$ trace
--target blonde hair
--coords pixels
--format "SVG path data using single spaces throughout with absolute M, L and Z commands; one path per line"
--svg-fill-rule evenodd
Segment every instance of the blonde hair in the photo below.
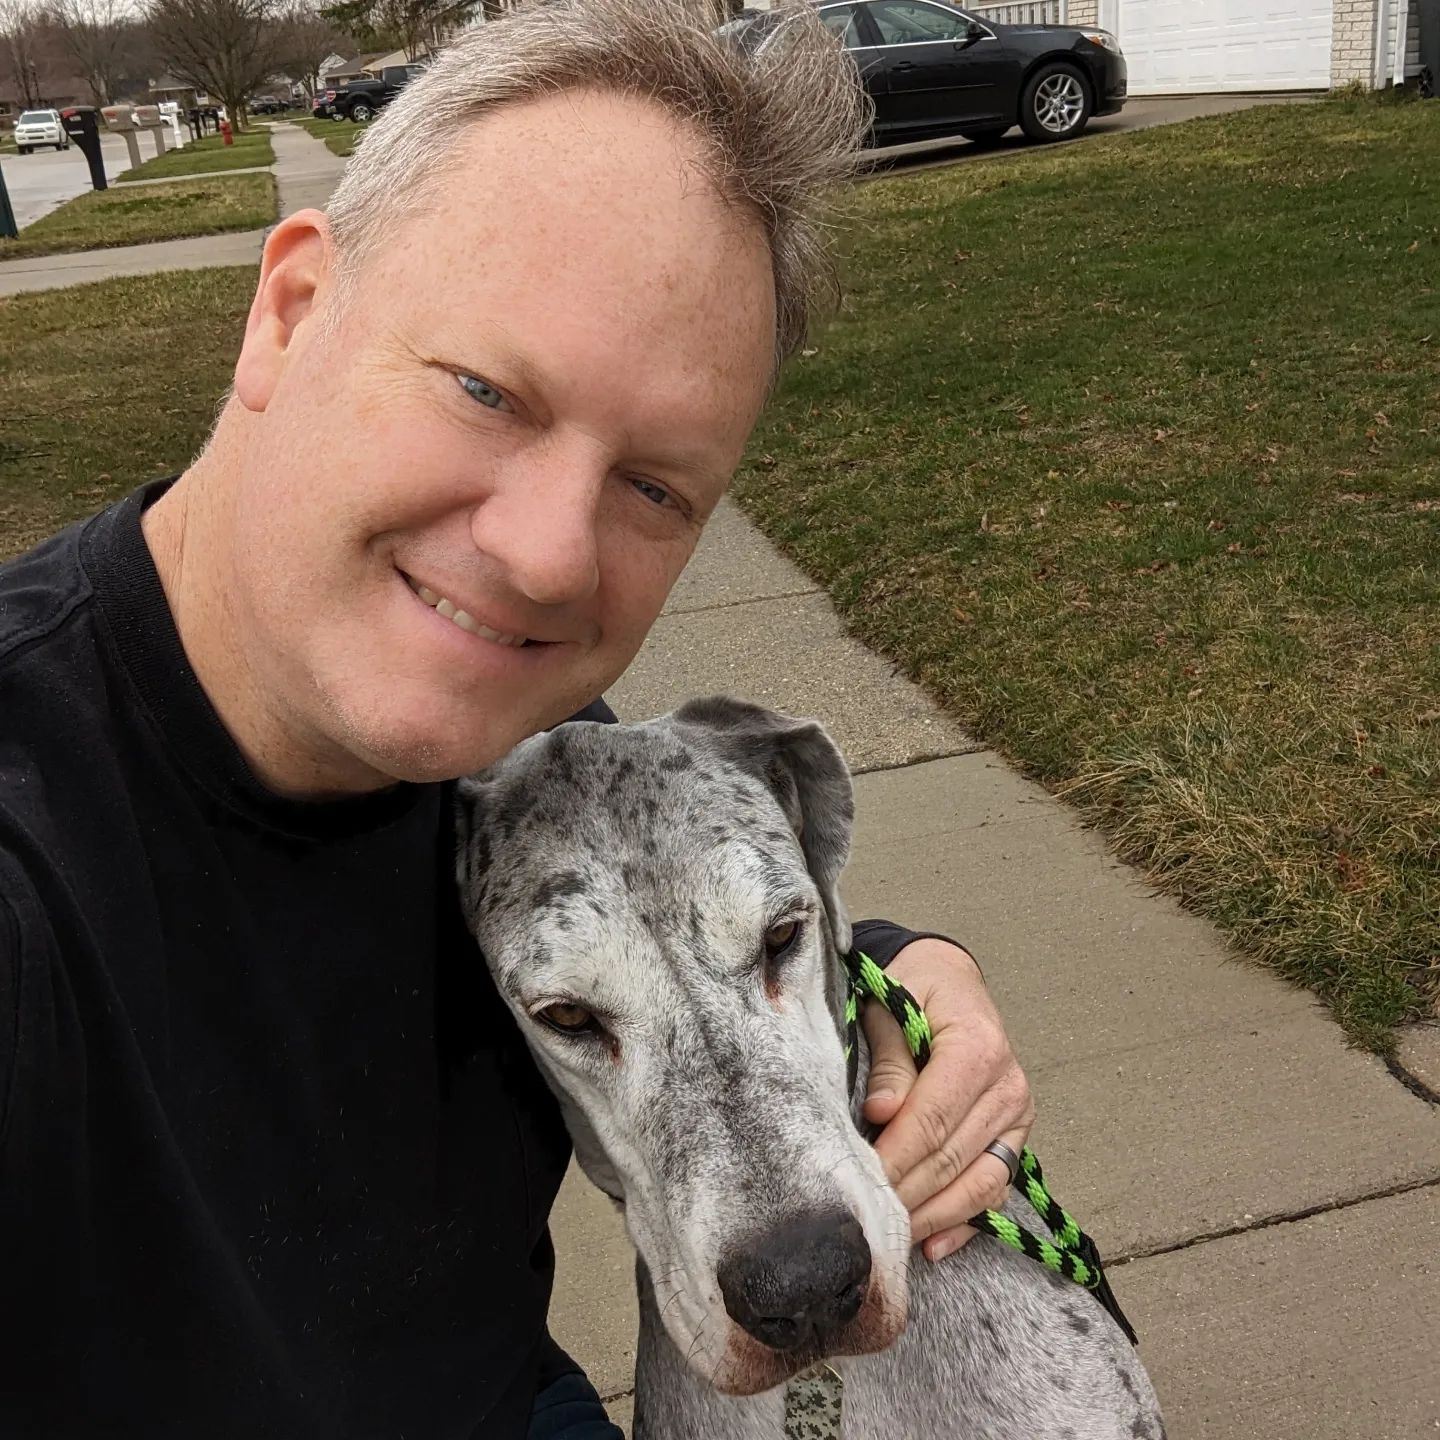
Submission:
M 645 98 L 671 114 L 697 137 L 700 161 L 723 200 L 749 210 L 763 231 L 771 253 L 777 314 L 776 367 L 801 346 L 816 312 L 838 300 L 839 290 L 829 243 L 826 202 L 834 186 L 852 174 L 870 111 L 853 65 L 808 3 L 785 4 L 754 55 L 713 33 L 720 19 L 708 5 L 687 0 L 538 0 L 462 34 L 380 114 L 358 148 L 327 208 L 344 280 L 398 220 L 422 212 L 447 173 L 452 145 L 467 124 L 499 107 L 574 89 L 601 89 Z

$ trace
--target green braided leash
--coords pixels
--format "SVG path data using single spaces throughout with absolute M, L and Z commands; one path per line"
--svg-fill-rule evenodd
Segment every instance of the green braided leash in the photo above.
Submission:
M 998 1211 L 988 1209 L 968 1222 L 971 1227 L 996 1239 L 1095 1294 L 1134 1345 L 1138 1336 L 1121 1310 L 1105 1278 L 1097 1247 L 1071 1216 L 1049 1193 L 1039 1161 L 1028 1145 L 1023 1150 L 1014 1184 L 1052 1232 L 1053 1240 L 1043 1239 Z M 928 1019 L 913 997 L 865 953 L 853 950 L 844 958 L 850 983 L 845 1005 L 846 1049 L 853 1089 L 856 1039 L 860 1002 L 867 997 L 882 1002 L 900 1025 L 918 1068 L 928 1063 L 933 1038 Z

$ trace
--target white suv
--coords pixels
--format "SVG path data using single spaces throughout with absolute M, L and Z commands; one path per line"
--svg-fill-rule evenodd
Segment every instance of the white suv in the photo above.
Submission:
M 53 109 L 23 111 L 20 115 L 15 126 L 15 141 L 20 154 L 25 154 L 41 146 L 52 146 L 59 151 L 70 148 L 70 139 L 63 125 L 58 111 Z

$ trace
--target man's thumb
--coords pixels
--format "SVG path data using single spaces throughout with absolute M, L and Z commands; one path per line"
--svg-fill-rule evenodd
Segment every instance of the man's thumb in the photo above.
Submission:
M 870 1064 L 864 1115 L 871 1124 L 884 1125 L 897 1113 L 914 1083 L 918 1073 L 901 1028 L 883 1005 L 871 1003 L 863 1006 L 861 1018 L 870 1050 Z

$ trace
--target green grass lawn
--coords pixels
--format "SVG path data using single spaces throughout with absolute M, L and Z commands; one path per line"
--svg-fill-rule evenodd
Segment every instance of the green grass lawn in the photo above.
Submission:
M 13 133 L 9 131 L 4 131 L 0 133 L 0 154 L 13 154 L 18 153 L 13 136 Z
M 847 308 L 787 376 L 736 486 L 746 510 L 831 593 L 856 635 L 895 659 L 961 720 L 1104 827 L 1120 850 L 1260 959 L 1322 994 L 1356 1040 L 1384 1050 L 1394 1024 L 1440 994 L 1440 166 L 1440 106 L 1344 100 L 1247 112 L 865 184 L 855 196 Z
M 64 524 L 96 510 L 143 481 L 182 468 L 197 451 L 214 417 L 216 402 L 229 384 L 257 274 L 253 267 L 171 272 L 0 299 L 0 544 L 0 558 L 26 548 Z M 118 365 L 128 377 L 125 384 L 114 383 Z
M 156 186 L 114 187 L 101 192 L 87 192 L 23 229 L 18 240 L 0 240 L 0 260 L 261 228 L 277 220 L 276 184 L 271 174 L 248 174 L 212 179 L 197 179 Z
M 291 120 L 316 138 L 321 139 L 332 152 L 345 158 L 352 154 L 362 138 L 369 123 L 359 124 L 345 120 L 336 121 L 327 119 L 304 118 Z
M 253 167 L 269 167 L 275 159 L 269 131 L 251 130 L 235 136 L 233 145 L 225 146 L 220 136 L 207 136 L 183 147 L 145 161 L 139 166 L 127 170 L 118 177 L 120 181 L 150 179 Z M 153 141 L 143 135 L 139 137 L 142 154 L 153 147 Z

